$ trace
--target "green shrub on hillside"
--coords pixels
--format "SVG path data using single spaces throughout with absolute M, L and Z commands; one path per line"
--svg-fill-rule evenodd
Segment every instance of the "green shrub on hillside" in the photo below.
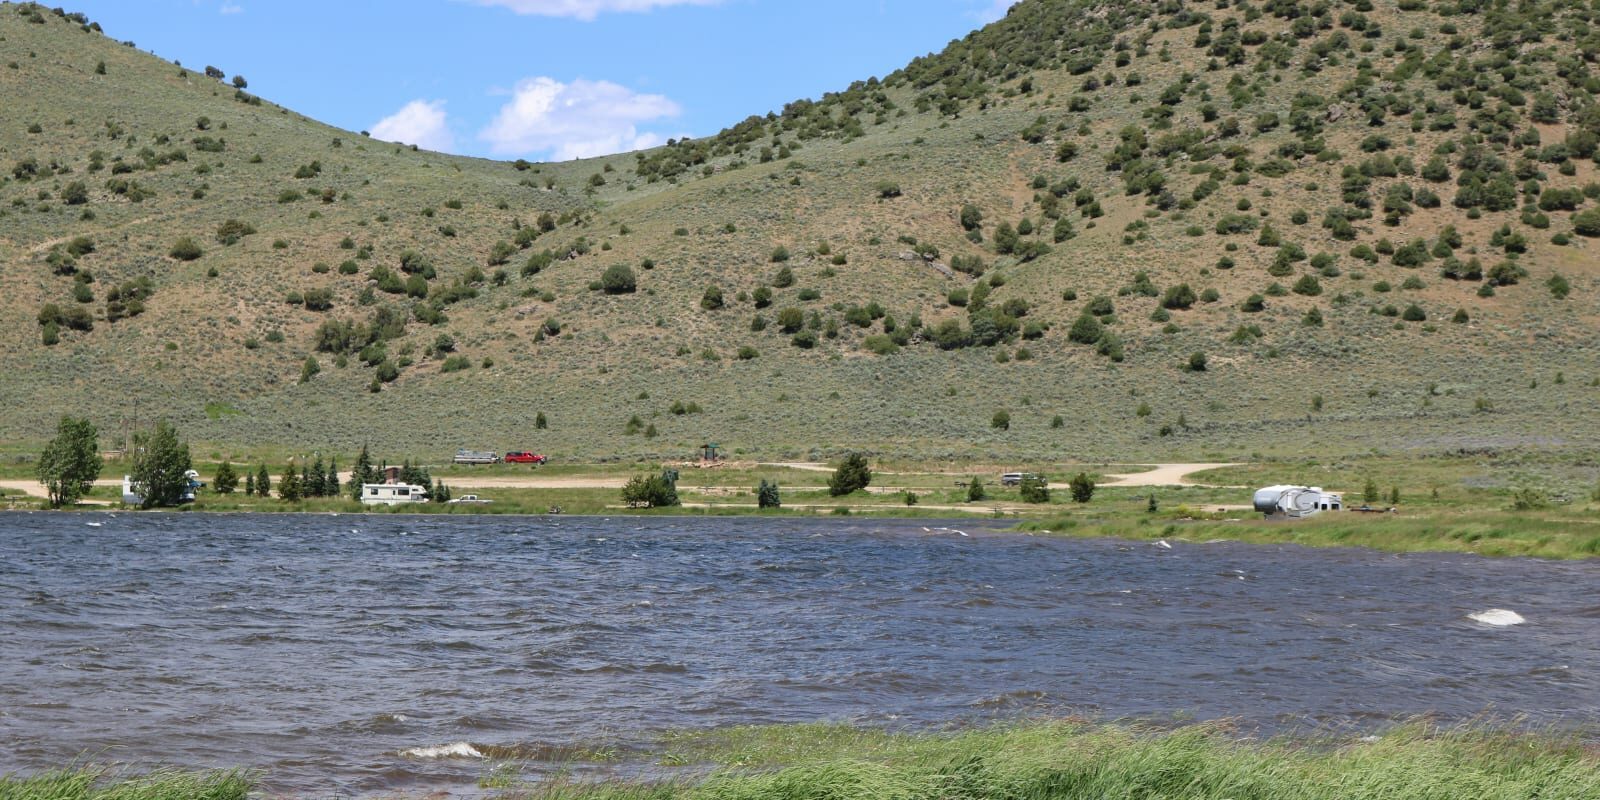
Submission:
M 168 254 L 172 258 L 182 261 L 193 261 L 199 259 L 205 253 L 194 239 L 190 237 L 182 237 L 173 245 Z

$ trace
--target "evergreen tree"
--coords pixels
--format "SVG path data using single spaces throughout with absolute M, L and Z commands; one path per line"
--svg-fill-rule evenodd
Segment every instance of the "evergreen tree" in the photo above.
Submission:
M 136 457 L 131 477 L 138 493 L 143 497 L 143 508 L 173 506 L 181 503 L 188 490 L 187 472 L 192 468 L 189 446 L 178 439 L 175 429 L 165 420 L 160 420 L 152 433 L 135 437 Z
M 375 482 L 374 472 L 368 448 L 364 443 L 352 470 L 351 482 L 349 487 L 352 499 L 360 501 L 363 484 Z
M 1092 499 L 1096 486 L 1092 479 L 1086 473 L 1080 472 L 1070 480 L 1070 490 L 1074 500 L 1081 504 L 1086 504 Z
M 1020 485 L 1020 493 L 1022 501 L 1033 504 L 1042 504 L 1050 502 L 1050 490 L 1046 479 L 1042 476 L 1030 474 L 1022 478 Z
M 966 499 L 967 502 L 981 502 L 987 498 L 986 490 L 979 477 L 974 476 L 967 486 Z
M 330 458 L 329 466 L 325 475 L 323 488 L 326 496 L 331 497 L 338 497 L 341 493 L 341 488 L 336 458 Z
M 256 489 L 256 477 L 254 471 L 247 471 L 245 474 L 245 491 L 246 496 L 254 496 Z
M 266 498 L 270 497 L 271 487 L 271 480 L 267 468 L 263 462 L 258 468 L 256 475 L 255 487 L 257 496 L 262 498 Z
M 98 451 L 97 432 L 94 425 L 85 418 L 81 419 L 63 416 L 59 423 L 57 436 L 48 443 L 38 461 L 38 476 L 40 483 L 46 487 L 51 506 L 56 508 L 74 504 L 87 493 L 100 473 L 103 463 Z
M 758 507 L 764 509 L 781 507 L 778 483 L 762 479 L 757 491 Z
M 860 453 L 851 453 L 840 465 L 829 481 L 829 491 L 831 496 L 843 496 L 867 487 L 871 480 L 871 473 L 866 457 Z
M 280 498 L 287 502 L 297 502 L 303 498 L 303 490 L 300 473 L 296 469 L 295 465 L 292 460 L 286 468 L 279 484 L 278 491 Z
M 306 494 L 310 497 L 324 497 L 328 495 L 326 487 L 326 472 L 322 458 L 318 455 L 311 469 L 309 479 L 306 488 Z
M 311 482 L 311 474 L 309 464 L 302 464 L 300 469 L 299 478 L 299 494 L 301 498 L 309 498 L 315 496 L 310 492 Z
M 229 461 L 224 461 L 218 468 L 213 479 L 213 489 L 220 494 L 231 494 L 236 490 L 239 479 Z
M 536 414 L 535 421 L 535 428 L 539 430 L 547 429 L 547 420 L 545 414 L 541 411 Z

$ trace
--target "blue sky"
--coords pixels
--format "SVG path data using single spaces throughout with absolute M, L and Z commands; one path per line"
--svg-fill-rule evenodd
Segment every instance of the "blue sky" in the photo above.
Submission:
M 247 78 L 252 92 L 332 125 L 454 153 L 512 159 L 561 160 L 650 147 L 674 137 L 710 135 L 754 113 L 780 109 L 785 102 L 845 88 L 854 80 L 885 74 L 1002 15 L 1012 0 L 319 0 L 81 0 L 68 6 L 101 23 L 108 35 L 197 69 L 212 65 Z

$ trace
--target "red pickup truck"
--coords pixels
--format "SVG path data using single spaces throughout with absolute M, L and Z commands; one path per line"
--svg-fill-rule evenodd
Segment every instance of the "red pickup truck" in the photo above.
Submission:
M 520 452 L 508 452 L 503 459 L 505 463 L 516 463 L 541 465 L 547 462 L 548 456 L 533 453 L 528 451 L 522 451 Z

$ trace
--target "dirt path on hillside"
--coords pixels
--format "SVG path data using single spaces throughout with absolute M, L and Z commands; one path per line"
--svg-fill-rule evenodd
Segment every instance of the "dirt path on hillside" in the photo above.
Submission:
M 1189 476 L 1195 473 L 1219 468 L 1242 465 L 1227 463 L 1187 463 L 1183 464 L 1157 464 L 1153 470 L 1128 474 L 1108 473 L 1102 486 L 1135 487 L 1173 486 L 1214 486 L 1215 484 L 1190 481 Z

